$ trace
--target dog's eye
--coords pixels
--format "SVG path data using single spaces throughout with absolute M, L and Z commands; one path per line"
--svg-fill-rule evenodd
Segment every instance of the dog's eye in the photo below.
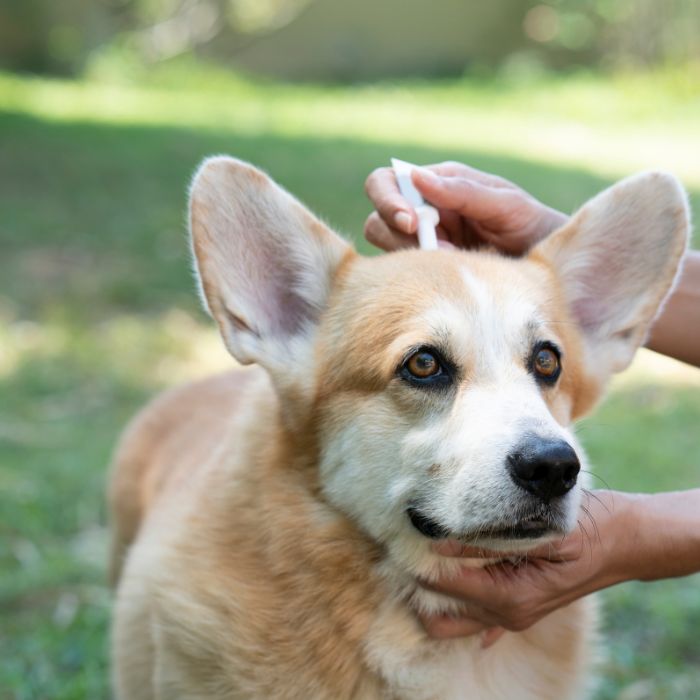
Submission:
M 435 356 L 429 352 L 421 350 L 415 353 L 405 362 L 405 367 L 412 376 L 419 379 L 424 379 L 438 374 L 441 370 L 441 365 Z
M 549 343 L 541 343 L 535 349 L 532 358 L 532 369 L 539 379 L 543 380 L 548 383 L 554 383 L 560 374 L 561 369 L 560 354 L 556 346 Z
M 538 373 L 546 377 L 551 377 L 559 370 L 559 362 L 557 357 L 553 350 L 544 347 L 543 349 L 539 350 L 535 358 L 535 367 Z
M 397 375 L 406 382 L 416 387 L 425 388 L 438 388 L 445 387 L 451 384 L 455 369 L 453 365 L 447 361 L 439 351 L 429 346 L 426 346 L 410 351 L 397 369 Z

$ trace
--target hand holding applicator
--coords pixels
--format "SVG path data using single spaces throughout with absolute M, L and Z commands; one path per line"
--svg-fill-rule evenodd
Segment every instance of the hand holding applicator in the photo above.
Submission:
M 411 173 L 416 166 L 412 164 L 392 157 L 392 164 L 401 194 L 415 210 L 418 218 L 418 235 L 419 245 L 422 250 L 438 250 L 436 227 L 439 222 L 439 215 L 436 208 L 427 204 L 412 182 Z

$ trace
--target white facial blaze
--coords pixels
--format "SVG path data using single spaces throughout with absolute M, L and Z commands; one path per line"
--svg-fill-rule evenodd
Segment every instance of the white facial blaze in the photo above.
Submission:
M 416 456 L 438 466 L 432 479 L 419 484 L 417 498 L 423 511 L 455 533 L 473 533 L 490 528 L 506 527 L 514 522 L 523 511 L 523 490 L 511 479 L 508 467 L 508 458 L 529 435 L 551 440 L 560 439 L 574 445 L 573 435 L 554 420 L 532 379 L 523 371 L 520 377 L 507 376 L 500 380 L 461 387 L 449 416 L 427 427 L 406 433 L 402 452 L 405 463 Z M 573 504 L 577 496 L 573 492 L 570 497 Z

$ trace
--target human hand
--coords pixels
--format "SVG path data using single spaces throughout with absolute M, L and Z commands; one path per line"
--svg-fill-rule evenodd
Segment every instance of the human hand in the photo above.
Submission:
M 414 170 L 412 177 L 414 184 L 427 201 L 439 209 L 440 221 L 437 231 L 441 246 L 468 248 L 489 244 L 507 253 L 521 255 L 533 245 L 566 222 L 567 218 L 564 214 L 544 205 L 524 190 L 504 179 L 455 162 L 446 162 Z M 385 167 L 373 171 L 366 180 L 365 189 L 376 209 L 365 222 L 365 236 L 370 243 L 388 251 L 417 245 L 417 215 L 400 193 L 393 170 Z
M 456 597 L 466 605 L 466 613 L 459 617 L 445 615 L 423 616 L 421 620 L 430 636 L 439 640 L 482 633 L 482 646 L 489 646 L 497 641 L 505 630 L 518 631 L 525 630 L 550 613 L 590 593 L 630 578 L 625 561 L 615 549 L 622 533 L 630 534 L 626 506 L 635 499 L 624 494 L 605 491 L 591 492 L 583 505 L 577 529 L 562 539 L 539 547 L 527 553 L 527 557 L 518 563 L 504 561 L 481 568 L 463 567 L 457 577 L 425 585 L 430 589 Z M 502 558 L 506 556 L 516 558 L 523 555 L 487 551 L 465 546 L 454 540 L 444 540 L 435 544 L 433 549 L 444 556 Z M 628 538 L 626 546 L 633 547 Z

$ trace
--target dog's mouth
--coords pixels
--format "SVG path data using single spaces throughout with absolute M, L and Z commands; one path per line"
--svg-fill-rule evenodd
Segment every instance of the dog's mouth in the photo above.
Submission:
M 456 539 L 466 542 L 472 542 L 488 540 L 504 540 L 537 539 L 550 534 L 563 532 L 563 528 L 559 525 L 551 514 L 541 513 L 532 515 L 515 520 L 511 523 L 498 523 L 491 526 L 482 527 L 472 532 L 453 532 L 437 521 L 412 506 L 406 510 L 409 519 L 414 528 L 423 535 L 431 539 Z
M 438 539 L 449 538 L 451 534 L 449 530 L 443 527 L 441 524 L 425 515 L 413 507 L 408 507 L 407 514 L 411 523 L 416 530 L 425 536 L 432 539 Z

